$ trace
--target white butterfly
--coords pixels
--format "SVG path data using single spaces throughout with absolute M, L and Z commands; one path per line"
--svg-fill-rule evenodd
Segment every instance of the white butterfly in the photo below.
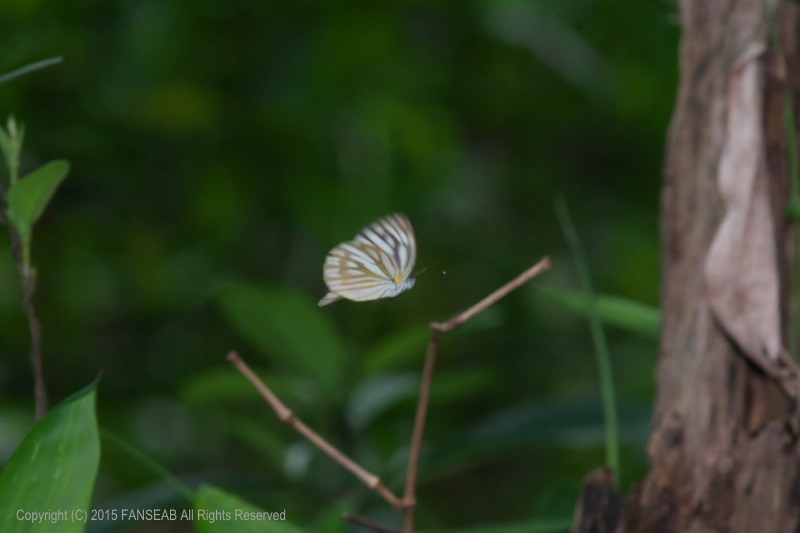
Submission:
M 323 276 L 329 291 L 319 302 L 319 306 L 327 305 L 343 298 L 356 301 L 365 301 L 388 297 L 393 297 L 413 286 L 416 279 L 409 277 L 414 266 L 416 258 L 416 242 L 413 228 L 406 215 L 395 213 L 382 218 L 362 230 L 353 240 L 341 243 L 328 253 L 323 270 Z

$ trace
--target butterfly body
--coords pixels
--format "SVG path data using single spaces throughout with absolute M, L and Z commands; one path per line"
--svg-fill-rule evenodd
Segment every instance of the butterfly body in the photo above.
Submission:
M 383 218 L 365 228 L 351 241 L 345 242 L 335 247 L 327 256 L 323 269 L 323 276 L 330 292 L 320 300 L 319 305 L 323 306 L 343 298 L 356 301 L 366 301 L 395 296 L 413 286 L 416 280 L 410 277 L 416 258 L 416 241 L 411 223 L 405 215 L 397 213 Z

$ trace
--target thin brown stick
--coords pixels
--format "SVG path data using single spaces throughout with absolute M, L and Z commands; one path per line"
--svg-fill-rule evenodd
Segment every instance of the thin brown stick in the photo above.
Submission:
M 44 417 L 48 409 L 48 400 L 45 380 L 41 341 L 41 325 L 36 312 L 34 301 L 34 297 L 36 285 L 36 272 L 30 272 L 23 279 L 24 304 L 25 312 L 28 320 L 31 340 L 31 346 L 30 359 L 34 374 L 34 386 L 36 417 L 38 420 Z
M 41 326 L 35 309 L 34 298 L 36 286 L 36 271 L 27 267 L 23 255 L 21 238 L 7 214 L 7 205 L 5 200 L 4 191 L 0 191 L 0 219 L 6 227 L 10 237 L 12 254 L 20 276 L 23 292 L 23 307 L 29 326 L 31 340 L 30 361 L 34 376 L 34 390 L 36 419 L 40 419 L 46 414 L 48 407 L 48 401 L 46 385 L 44 376 L 43 361 L 41 345 Z
M 348 513 L 342 513 L 342 519 L 349 522 L 367 529 L 381 533 L 401 533 L 401 531 L 397 529 L 366 518 Z
M 419 400 L 413 430 L 407 470 L 406 485 L 403 499 L 404 509 L 404 533 L 413 533 L 416 502 L 416 488 L 419 464 L 431 388 L 440 338 L 443 334 L 453 331 L 522 285 L 550 267 L 551 263 L 549 257 L 545 257 L 537 263 L 514 279 L 492 293 L 468 309 L 444 323 L 431 323 L 431 338 L 427 348 L 425 365 L 421 382 Z
M 406 524 L 405 531 L 413 531 L 413 520 L 414 515 L 413 510 L 416 505 L 416 498 L 415 494 L 419 462 L 421 451 L 430 392 L 432 384 L 439 343 L 442 331 L 438 328 L 439 324 L 431 323 L 431 339 L 428 344 L 420 389 L 420 394 L 413 429 L 403 502 L 406 507 Z M 409 530 L 409 519 L 412 529 Z
M 393 507 L 402 511 L 404 503 L 382 483 L 379 477 L 367 471 L 341 452 L 300 420 L 293 413 L 248 366 L 235 351 L 228 353 L 227 360 L 249 380 L 275 412 L 279 419 L 292 427 L 318 448 L 352 473 L 372 490 L 381 496 Z
M 496 290 L 479 302 L 460 314 L 444 323 L 435 325 L 440 329 L 442 333 L 453 331 L 507 295 L 549 268 L 551 264 L 549 257 L 545 257 L 513 280 Z

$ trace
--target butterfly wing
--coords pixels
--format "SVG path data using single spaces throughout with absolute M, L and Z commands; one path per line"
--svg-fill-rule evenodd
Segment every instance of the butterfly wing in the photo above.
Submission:
M 358 301 L 374 300 L 386 296 L 394 296 L 403 290 L 410 288 L 411 284 L 405 283 L 412 271 L 416 257 L 416 243 L 412 226 L 404 214 L 392 214 L 372 224 L 360 232 L 353 241 L 343 243 L 333 249 L 327 256 L 323 270 L 323 276 L 330 292 L 318 303 L 321 307 L 342 298 Z
M 331 293 L 349 299 L 357 301 L 364 301 L 380 298 L 382 294 L 394 285 L 394 281 L 390 276 L 388 268 L 384 264 L 386 257 L 378 248 L 355 241 L 340 244 L 332 250 L 326 259 L 323 274 L 326 283 Z
M 387 258 L 386 264 L 391 267 L 390 273 L 392 280 L 397 280 L 398 275 L 402 276 L 403 281 L 410 276 L 416 260 L 416 242 L 413 227 L 406 216 L 398 213 L 387 216 L 372 224 L 363 230 L 356 236 L 355 241 L 367 244 L 375 247 L 385 254 Z

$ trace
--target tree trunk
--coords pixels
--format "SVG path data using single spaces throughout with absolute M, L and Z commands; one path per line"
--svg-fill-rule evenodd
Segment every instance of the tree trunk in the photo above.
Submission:
M 626 500 L 616 529 L 617 533 L 712 532 L 778 533 L 800 531 L 800 447 L 797 439 L 796 378 L 789 379 L 781 362 L 789 337 L 790 260 L 793 252 L 791 227 L 786 215 L 790 194 L 786 131 L 784 125 L 785 95 L 797 96 L 800 73 L 798 58 L 798 4 L 788 0 L 681 0 L 682 37 L 680 63 L 680 90 L 669 134 L 662 201 L 663 318 L 657 398 L 650 444 L 651 470 L 644 482 Z M 771 26 L 780 38 L 781 50 L 775 48 Z

